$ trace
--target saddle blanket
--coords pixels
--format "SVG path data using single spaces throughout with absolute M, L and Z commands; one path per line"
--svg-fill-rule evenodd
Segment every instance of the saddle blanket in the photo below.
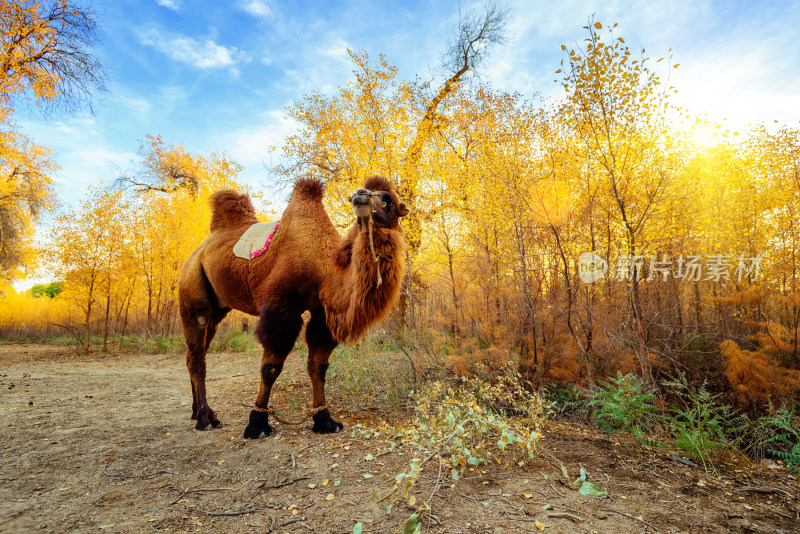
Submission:
M 278 228 L 280 220 L 276 221 L 263 223 L 255 223 L 248 228 L 234 246 L 233 251 L 234 255 L 240 258 L 251 260 L 263 254 L 269 247 L 274 235 Z

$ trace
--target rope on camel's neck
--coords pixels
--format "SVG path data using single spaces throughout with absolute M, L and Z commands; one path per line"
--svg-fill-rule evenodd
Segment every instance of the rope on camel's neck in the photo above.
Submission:
M 376 287 L 379 287 L 382 283 L 382 278 L 380 266 L 380 257 L 376 254 L 373 241 L 373 218 L 372 211 L 370 211 L 369 214 L 368 228 L 369 242 L 370 249 L 373 259 L 377 265 L 377 282 Z M 370 207 L 373 211 L 372 203 L 372 199 L 370 196 Z

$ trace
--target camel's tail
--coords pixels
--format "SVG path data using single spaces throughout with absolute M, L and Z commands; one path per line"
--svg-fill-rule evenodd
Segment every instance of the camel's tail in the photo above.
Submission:
M 248 195 L 239 193 L 231 189 L 225 189 L 215 192 L 210 196 L 209 201 L 212 211 L 212 216 L 210 226 L 210 231 L 244 225 L 250 225 L 258 222 L 252 205 Z
M 325 188 L 324 183 L 319 179 L 312 177 L 304 177 L 296 180 L 292 195 L 292 199 L 299 198 L 303 198 L 311 200 L 321 200 L 323 196 Z

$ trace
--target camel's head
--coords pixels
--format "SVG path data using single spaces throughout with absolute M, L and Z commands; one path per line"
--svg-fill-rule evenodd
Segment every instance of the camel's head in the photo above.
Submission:
M 363 225 L 372 215 L 373 223 L 376 227 L 393 229 L 399 227 L 399 218 L 407 215 L 410 211 L 406 204 L 400 201 L 392 186 L 390 181 L 382 177 L 374 176 L 367 179 L 363 188 L 359 189 L 348 198 L 352 205 L 360 229 Z

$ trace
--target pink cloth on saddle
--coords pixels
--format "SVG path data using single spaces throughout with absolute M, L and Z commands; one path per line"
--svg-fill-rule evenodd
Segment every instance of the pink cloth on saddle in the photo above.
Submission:
M 256 251 L 250 254 L 250 258 L 254 259 L 259 256 L 266 252 L 269 247 L 274 236 L 280 224 L 280 220 L 278 220 L 275 225 L 272 231 L 267 238 L 265 243 L 263 247 Z

